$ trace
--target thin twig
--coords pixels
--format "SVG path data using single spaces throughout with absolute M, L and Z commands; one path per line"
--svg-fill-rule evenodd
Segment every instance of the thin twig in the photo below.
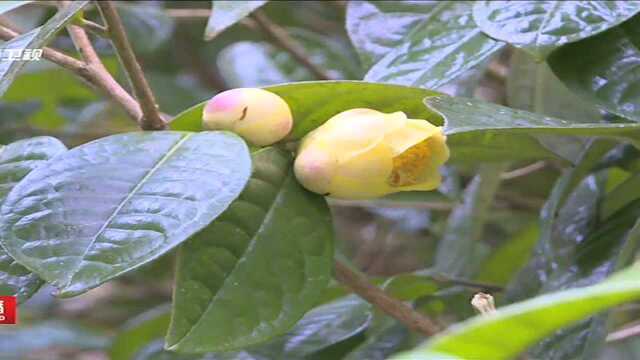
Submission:
M 130 43 L 125 32 L 124 27 L 112 1 L 98 1 L 96 3 L 107 26 L 112 43 L 126 71 L 130 78 L 134 92 L 142 109 L 143 115 L 140 127 L 144 130 L 160 130 L 166 128 L 166 124 L 161 115 L 154 96 L 149 85 L 146 80 L 142 68 L 137 60 Z
M 299 62 L 309 70 L 317 79 L 324 80 L 331 80 L 331 77 L 322 68 L 311 62 L 301 45 L 294 39 L 282 28 L 278 25 L 274 23 L 260 10 L 256 10 L 251 16 L 270 41 L 289 53 Z
M 43 50 L 43 57 L 48 60 L 72 72 L 90 85 L 99 90 L 121 106 L 130 117 L 137 121 L 141 118 L 142 112 L 136 100 L 127 93 L 113 78 L 108 72 L 102 71 L 96 67 L 88 65 L 82 61 L 46 46 Z M 0 39 L 8 41 L 20 35 L 20 33 L 0 25 Z
M 508 172 L 501 173 L 501 180 L 509 180 L 520 177 L 525 176 L 542 169 L 546 167 L 547 163 L 546 161 L 538 161 L 524 167 L 512 170 Z
M 440 327 L 435 322 L 419 313 L 406 304 L 392 297 L 382 290 L 369 282 L 364 276 L 353 271 L 346 265 L 337 259 L 335 262 L 335 276 L 337 280 L 351 289 L 355 293 L 387 314 L 393 317 L 407 326 L 410 330 L 418 332 L 428 336 L 434 335 L 440 331 Z
M 108 38 L 109 36 L 107 27 L 104 26 L 89 20 L 84 19 L 80 19 L 80 24 L 85 28 L 95 34 L 103 38 Z
M 614 342 L 626 339 L 631 337 L 640 336 L 640 321 L 636 321 L 630 325 L 628 324 L 624 327 L 608 334 L 606 338 L 606 342 Z
M 193 9 L 165 9 L 165 12 L 168 16 L 176 18 L 199 18 L 208 19 L 211 13 L 211 9 L 198 8 Z

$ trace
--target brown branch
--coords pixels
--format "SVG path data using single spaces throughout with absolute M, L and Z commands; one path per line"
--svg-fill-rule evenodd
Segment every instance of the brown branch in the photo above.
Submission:
M 137 121 L 141 118 L 142 114 L 140 107 L 136 101 L 118 84 L 108 72 L 102 71 L 98 68 L 85 63 L 73 57 L 51 48 L 45 47 L 43 50 L 43 57 L 48 60 L 72 72 L 93 87 L 99 90 L 121 106 L 131 118 Z M 0 39 L 8 41 L 20 35 L 20 33 L 0 25 Z
M 501 180 L 509 180 L 520 177 L 525 176 L 542 169 L 546 167 L 547 164 L 546 161 L 538 161 L 524 167 L 512 170 L 508 172 L 501 173 Z
M 109 36 L 107 27 L 104 26 L 89 20 L 84 19 L 80 19 L 80 24 L 85 28 L 95 34 L 103 38 L 108 38 Z
M 96 3 L 100 11 L 109 32 L 109 36 L 114 47 L 126 71 L 130 78 L 134 92 L 142 109 L 143 117 L 141 121 L 141 128 L 144 130 L 161 130 L 166 128 L 166 124 L 159 111 L 157 103 L 140 65 L 136 58 L 130 43 L 125 32 L 124 27 L 112 1 L 97 1 Z
M 317 79 L 324 80 L 331 80 L 331 77 L 322 68 L 311 62 L 301 45 L 294 39 L 282 28 L 278 25 L 274 23 L 260 10 L 257 10 L 250 16 L 257 24 L 267 38 L 276 45 L 289 53 L 300 63 L 308 69 Z
M 439 332 L 440 328 L 436 323 L 416 311 L 406 304 L 392 297 L 382 290 L 369 282 L 364 276 L 353 271 L 346 265 L 337 259 L 335 262 L 335 276 L 337 280 L 347 286 L 355 293 L 387 314 L 404 324 L 411 330 L 430 336 Z

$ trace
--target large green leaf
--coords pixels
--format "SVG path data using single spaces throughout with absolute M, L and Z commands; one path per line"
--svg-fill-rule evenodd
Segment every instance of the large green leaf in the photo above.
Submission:
M 552 51 L 559 46 L 595 35 L 617 25 L 630 18 L 640 10 L 640 1 L 488 1 L 484 0 L 476 3 L 473 8 L 473 17 L 480 28 L 491 37 L 504 41 L 529 52 L 539 59 L 543 59 Z
M 540 141 L 539 136 L 560 135 L 609 137 L 632 140 L 637 144 L 640 139 L 640 125 L 633 123 L 577 123 L 510 108 L 478 100 L 445 96 L 437 96 L 425 99 L 426 105 L 445 118 L 445 132 L 454 158 L 469 161 L 479 160 L 492 161 L 551 157 L 555 155 Z
M 154 340 L 162 338 L 166 333 L 170 320 L 170 308 L 169 304 L 164 304 L 149 310 L 131 319 L 125 323 L 111 343 L 109 349 L 109 356 L 111 360 L 129 360 L 133 358 L 136 353 L 142 349 L 149 343 Z
M 52 39 L 53 35 L 72 19 L 76 13 L 82 9 L 90 1 L 86 0 L 73 1 L 68 6 L 57 13 L 42 26 L 19 36 L 5 43 L 0 46 L 0 52 L 15 51 L 22 51 L 26 49 L 38 49 L 44 47 Z M 26 64 L 27 60 L 2 60 L 0 63 L 0 96 L 5 92 L 18 73 Z
M 453 326 L 443 333 L 433 338 L 420 348 L 397 356 L 392 359 L 433 359 L 427 352 L 437 352 L 462 358 L 495 359 L 511 359 L 531 345 L 560 328 L 614 306 L 640 298 L 640 284 L 637 280 L 640 275 L 640 267 L 634 267 L 617 274 L 601 284 L 587 287 L 572 289 L 541 296 L 519 303 L 499 308 L 497 312 L 489 316 L 479 316 Z
M 182 247 L 179 251 L 171 327 L 167 339 L 168 349 L 185 352 L 228 351 L 266 341 L 286 332 L 314 305 L 329 281 L 333 256 L 331 222 L 328 208 L 322 197 L 304 190 L 293 177 L 291 155 L 275 148 L 266 148 L 253 154 L 254 172 L 245 190 L 226 212 Z
M 524 51 L 515 50 L 511 57 L 506 86 L 506 93 L 507 103 L 510 107 L 577 122 L 597 122 L 601 120 L 602 116 L 598 108 L 570 91 L 556 76 L 551 70 L 546 62 L 538 62 Z
M 500 175 L 506 168 L 506 164 L 488 164 L 481 167 L 478 173 L 466 188 L 463 197 L 462 203 L 456 206 L 449 216 L 443 237 L 438 244 L 434 266 L 437 271 L 452 276 L 468 277 L 477 271 L 478 259 L 478 248 L 483 232 L 485 223 L 489 217 L 489 211 L 501 181 Z
M 66 151 L 66 147 L 58 140 L 50 137 L 37 137 L 15 142 L 6 146 L 0 146 L 0 206 L 4 201 L 6 197 L 14 186 L 33 170 L 41 166 L 54 156 Z M 0 295 L 14 295 L 21 302 L 30 297 L 43 283 L 41 279 L 19 264 L 0 247 Z
M 252 12 L 262 6 L 268 1 L 262 0 L 240 1 L 236 0 L 232 1 L 226 1 L 214 0 L 212 3 L 212 10 L 205 31 L 205 40 L 210 40 L 224 30 L 247 16 Z
M 640 91 L 635 85 L 640 79 L 640 17 L 635 17 L 630 20 L 597 36 L 564 46 L 552 54 L 548 60 L 550 66 L 553 71 L 569 88 L 589 101 L 596 103 L 611 112 L 636 121 L 640 121 Z
M 475 24 L 471 15 L 472 1 L 355 1 L 349 2 L 347 14 L 347 29 L 352 42 L 360 54 L 366 67 L 372 65 L 364 80 L 376 82 L 385 82 L 430 88 L 437 88 L 450 82 L 472 68 L 484 62 L 505 45 L 486 36 Z
M 309 132 L 322 124 L 335 114 L 352 108 L 365 107 L 385 112 L 404 111 L 410 118 L 424 119 L 436 124 L 441 124 L 442 120 L 439 116 L 425 108 L 421 100 L 427 96 L 437 95 L 438 93 L 423 89 L 394 85 L 370 83 L 357 81 L 314 81 L 267 86 L 263 88 L 281 96 L 289 105 L 292 111 L 294 120 L 294 126 L 289 138 L 293 140 L 299 139 Z M 202 113 L 205 102 L 193 106 L 180 114 L 171 122 L 171 128 L 175 130 L 194 131 L 202 131 Z
M 58 156 L 30 173 L 11 191 L 2 207 L 0 221 L 0 240 L 5 248 L 17 261 L 60 289 L 60 296 L 70 296 L 81 293 L 130 270 L 159 257 L 211 222 L 238 196 L 250 175 L 250 157 L 245 143 L 238 136 L 222 132 L 187 133 L 183 132 L 137 132 L 111 136 L 88 143 Z

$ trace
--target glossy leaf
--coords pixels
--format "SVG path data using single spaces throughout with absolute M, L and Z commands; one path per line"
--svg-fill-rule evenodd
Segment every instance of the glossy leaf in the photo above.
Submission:
M 26 49 L 39 49 L 45 46 L 59 30 L 69 22 L 74 16 L 79 11 L 90 1 L 86 0 L 80 0 L 72 2 L 65 8 L 59 11 L 42 26 L 21 35 L 0 45 L 0 52 L 21 52 Z M 2 60 L 0 63 L 0 96 L 5 92 L 20 71 L 28 60 Z
M 294 125 L 288 139 L 298 140 L 339 112 L 354 108 L 365 107 L 385 112 L 403 111 L 411 118 L 427 120 L 435 124 L 442 124 L 440 117 L 424 107 L 421 100 L 427 96 L 437 95 L 438 93 L 423 89 L 394 85 L 370 83 L 357 81 L 317 81 L 285 84 L 270 86 L 263 88 L 281 96 L 289 105 L 293 113 Z M 177 115 L 170 125 L 173 130 L 196 131 L 202 130 L 202 112 L 205 101 Z
M 543 59 L 552 51 L 559 46 L 595 35 L 617 25 L 630 18 L 640 10 L 640 1 L 488 1 L 484 0 L 476 3 L 473 8 L 473 17 L 480 28 L 491 37 L 507 42 L 530 53 L 539 59 Z
M 61 296 L 74 296 L 159 257 L 204 227 L 226 209 L 242 190 L 250 174 L 250 160 L 247 147 L 238 136 L 221 132 L 186 133 L 182 132 L 139 132 L 109 136 L 78 147 L 58 156 L 29 174 L 11 191 L 2 207 L 0 218 L 0 240 L 5 248 L 17 261 L 57 287 Z
M 351 295 L 320 306 L 307 313 L 296 325 L 291 331 L 281 338 L 251 351 L 253 353 L 267 357 L 281 359 L 305 359 L 310 355 L 343 341 L 365 330 L 372 320 L 372 306 L 355 295 Z
M 179 251 L 171 327 L 167 339 L 167 348 L 182 352 L 226 351 L 241 348 L 269 340 L 289 330 L 313 306 L 326 287 L 330 278 L 333 254 L 330 213 L 323 198 L 305 190 L 299 185 L 292 173 L 292 158 L 287 152 L 273 148 L 267 148 L 253 153 L 254 172 L 245 190 L 226 212 L 182 247 Z
M 630 20 L 597 36 L 564 46 L 552 54 L 548 59 L 549 65 L 558 78 L 564 82 L 567 87 L 585 99 L 601 106 L 611 112 L 635 121 L 640 121 L 640 91 L 634 86 L 640 79 L 640 45 L 637 40 L 640 36 L 640 17 L 635 17 Z
M 449 216 L 443 237 L 438 244 L 434 266 L 437 271 L 452 276 L 468 277 L 477 271 L 479 253 L 477 247 L 482 236 L 485 223 L 489 218 L 489 211 L 501 181 L 500 175 L 506 168 L 506 164 L 494 164 L 483 166 L 464 191 L 462 203 L 456 206 Z
M 233 1 L 228 1 L 214 0 L 212 3 L 212 10 L 205 31 L 205 40 L 210 40 L 227 28 L 246 17 L 252 12 L 267 3 L 267 0 Z
M 603 116 L 595 105 L 591 104 L 569 90 L 556 76 L 545 62 L 538 62 L 523 50 L 515 50 L 511 56 L 509 74 L 507 78 L 506 91 L 507 102 L 510 107 L 568 120 L 576 123 L 583 122 L 599 122 Z
M 66 147 L 59 140 L 49 137 L 36 137 L 15 142 L 6 146 L 0 146 L 0 205 L 2 204 L 12 188 L 18 184 L 27 174 L 46 163 L 51 158 L 66 151 Z M 0 295 L 10 295 L 17 296 L 19 301 L 22 302 L 31 296 L 43 283 L 38 276 L 19 264 L 0 247 Z
M 349 1 L 347 16 L 347 29 L 353 43 L 367 67 L 372 65 L 365 77 L 367 81 L 392 83 L 430 88 L 438 88 L 452 81 L 470 69 L 484 62 L 493 54 L 502 48 L 504 44 L 488 37 L 476 26 L 471 15 L 472 1 L 428 1 L 416 2 L 384 1 L 379 2 L 367 1 Z
M 453 326 L 446 331 L 428 341 L 424 346 L 410 352 L 393 357 L 392 359 L 431 359 L 427 352 L 437 352 L 462 358 L 474 358 L 509 359 L 514 357 L 531 345 L 560 328 L 614 306 L 640 298 L 640 284 L 637 280 L 640 275 L 640 268 L 634 267 L 617 274 L 598 285 L 567 290 L 538 297 L 515 304 L 499 308 L 495 314 L 488 316 L 478 316 Z
M 637 142 L 640 138 L 640 125 L 633 123 L 575 123 L 481 101 L 472 99 L 438 96 L 425 99 L 427 106 L 441 115 L 446 119 L 445 130 L 447 141 L 454 157 L 466 161 L 480 160 L 495 161 L 514 159 L 539 158 L 558 156 L 543 145 L 537 136 L 544 135 L 596 136 L 628 139 Z

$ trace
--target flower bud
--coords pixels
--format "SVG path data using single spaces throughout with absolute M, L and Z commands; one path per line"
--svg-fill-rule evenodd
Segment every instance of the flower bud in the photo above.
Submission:
M 294 168 L 297 179 L 308 190 L 331 197 L 347 199 L 367 199 L 383 196 L 394 192 L 416 190 L 432 190 L 440 186 L 441 180 L 438 168 L 448 160 L 449 152 L 442 129 L 424 120 L 408 119 L 404 113 L 399 112 L 388 114 L 369 109 L 351 109 L 336 115 L 306 136 L 303 140 L 296 158 Z
M 292 114 L 288 105 L 280 96 L 265 90 L 257 88 L 237 88 L 225 91 L 213 97 L 206 105 L 203 112 L 203 127 L 212 130 L 228 130 L 236 133 L 252 144 L 258 146 L 267 146 L 282 140 L 291 130 L 293 122 Z

